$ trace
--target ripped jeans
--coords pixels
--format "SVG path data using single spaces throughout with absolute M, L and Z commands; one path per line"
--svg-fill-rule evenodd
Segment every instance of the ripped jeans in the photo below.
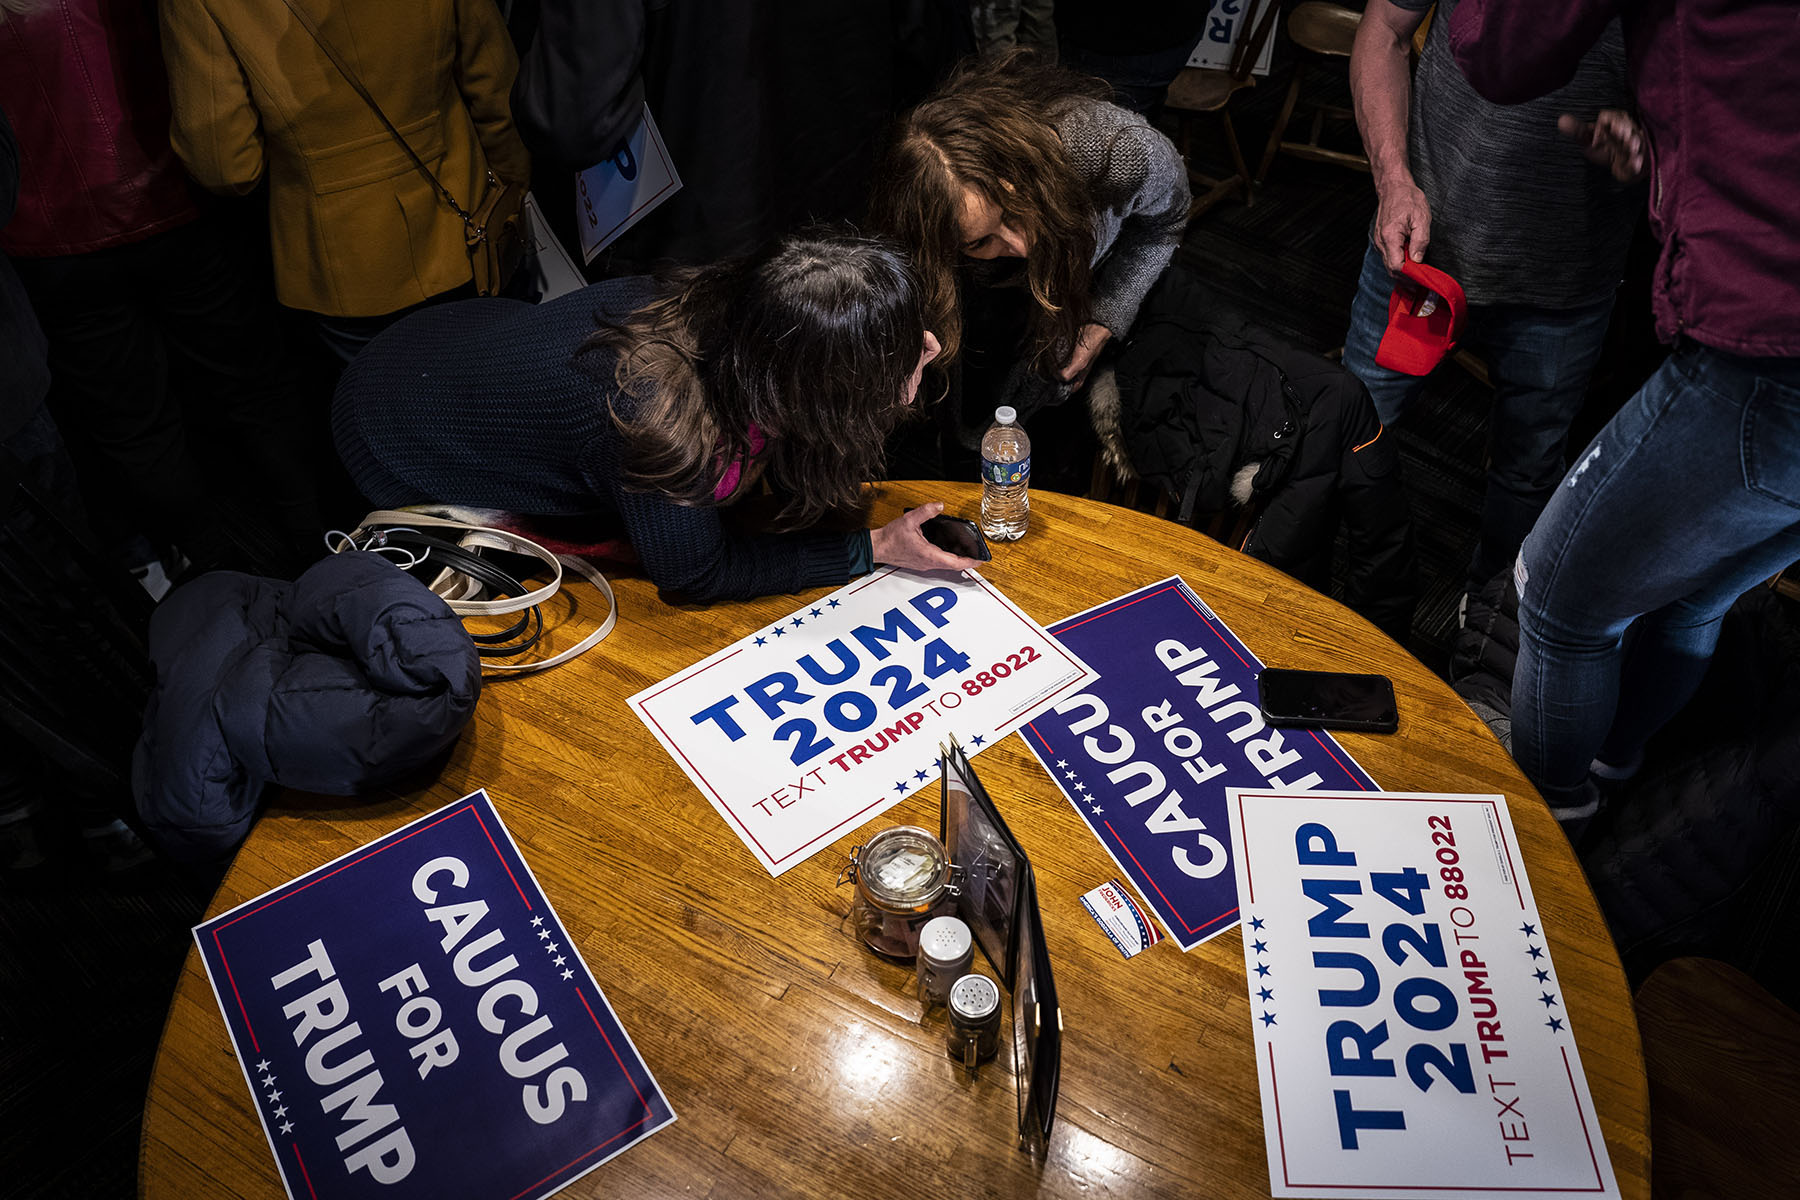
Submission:
M 1633 761 L 1650 739 L 1691 697 L 1706 671 L 1725 611 L 1746 590 L 1800 559 L 1800 359 L 1740 357 L 1684 341 L 1577 459 L 1527 538 L 1514 568 L 1519 591 L 1520 645 L 1513 690 L 1514 757 L 1552 806 L 1579 804 L 1592 758 L 1619 764 Z

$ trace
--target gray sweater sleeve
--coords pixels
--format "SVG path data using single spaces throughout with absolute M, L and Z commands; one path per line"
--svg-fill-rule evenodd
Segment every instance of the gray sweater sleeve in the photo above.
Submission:
M 1078 100 L 1057 122 L 1058 133 L 1077 170 L 1090 181 L 1095 201 L 1096 257 L 1091 301 L 1092 319 L 1120 338 L 1127 333 L 1143 300 L 1172 257 L 1186 227 L 1190 198 L 1185 164 L 1169 139 L 1151 126 L 1141 116 L 1102 100 Z

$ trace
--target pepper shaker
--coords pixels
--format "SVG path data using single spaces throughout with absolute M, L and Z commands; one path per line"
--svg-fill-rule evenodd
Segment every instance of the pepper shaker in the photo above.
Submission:
M 978 1064 L 996 1055 L 1001 1016 L 999 987 L 987 975 L 964 974 L 951 986 L 948 994 L 949 1030 L 947 1037 L 947 1054 L 960 1060 L 973 1076 L 978 1073 Z

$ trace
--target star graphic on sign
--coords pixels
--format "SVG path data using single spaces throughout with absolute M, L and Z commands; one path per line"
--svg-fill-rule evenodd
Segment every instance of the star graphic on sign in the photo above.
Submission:
M 922 769 L 915 772 L 915 779 L 921 781 L 925 780 L 928 776 L 928 772 Z
M 810 611 L 810 615 L 815 618 L 822 616 L 822 610 L 815 608 Z
M 1258 988 L 1258 995 L 1260 999 L 1266 1002 L 1272 1000 L 1273 994 L 1272 990 L 1266 987 Z
M 564 956 L 558 955 L 553 960 L 553 965 L 557 967 L 565 966 L 566 960 Z
M 1520 928 L 1522 933 L 1529 937 L 1536 934 L 1535 926 L 1529 923 L 1523 923 Z
M 981 746 L 984 743 L 985 739 L 982 735 L 972 735 L 971 740 L 972 744 L 977 747 Z
M 904 793 L 906 790 L 906 785 L 902 782 L 896 782 L 894 791 L 895 790 L 900 793 Z
M 1103 814 L 1103 807 L 1096 805 L 1092 807 L 1092 813 L 1095 815 L 1099 815 Z
M 543 917 L 541 915 L 533 918 L 531 922 L 533 927 L 538 927 L 542 925 L 543 921 Z
M 1540 1001 L 1546 1004 L 1547 1008 L 1557 1004 L 1554 994 L 1546 992 L 1540 996 Z
M 542 940 L 546 940 L 551 936 L 551 932 L 548 930 L 540 929 L 537 934 Z
M 1075 780 L 1077 777 L 1077 773 L 1073 770 L 1066 772 L 1066 777 L 1071 780 Z
M 284 1106 L 279 1106 L 274 1110 L 273 1114 L 277 1119 L 285 1117 L 287 1110 Z
M 1083 784 L 1078 781 L 1075 784 L 1075 791 L 1086 794 L 1087 790 Z
M 282 1093 L 279 1091 L 272 1091 L 268 1098 L 270 1103 L 274 1103 L 280 1100 Z
M 1261 931 L 1265 925 L 1264 919 L 1257 917 L 1253 917 L 1250 922 L 1250 926 L 1253 931 Z
M 280 1132 L 285 1135 L 291 1133 L 293 1128 L 292 1123 L 284 1122 L 280 1127 Z
M 941 769 L 943 765 L 943 761 L 942 757 L 937 757 L 932 760 L 933 766 Z
M 1552 1017 L 1546 1023 L 1547 1027 L 1554 1031 L 1561 1031 L 1564 1025 L 1560 1019 Z
M 272 1087 L 274 1080 L 274 1075 L 265 1074 L 261 1081 L 263 1086 L 268 1087 Z
M 771 631 L 775 637 L 779 637 L 785 635 L 785 630 L 781 627 L 777 626 Z
M 1266 1012 L 1260 1017 L 1266 1027 L 1276 1025 L 1276 1019 L 1273 1013 Z
M 1258 964 L 1256 968 L 1256 972 L 1259 977 L 1267 977 L 1270 973 L 1270 968 L 1268 964 Z
M 834 608 L 839 607 L 840 601 L 836 599 L 830 599 L 827 603 L 827 608 Z
M 1253 949 L 1255 953 L 1261 954 L 1267 952 L 1266 942 L 1259 940 L 1253 942 Z
M 1068 765 L 1066 760 L 1061 760 L 1059 759 L 1056 764 L 1058 769 L 1066 769 Z
M 759 636 L 754 639 L 754 644 L 757 646 L 764 646 L 767 642 L 767 638 Z
M 1542 957 L 1543 953 L 1543 949 L 1535 946 L 1528 946 L 1528 954 L 1534 959 L 1538 959 Z
M 553 942 L 550 942 L 545 945 L 546 952 L 554 955 L 559 948 L 557 944 Z
M 572 970 L 564 969 L 561 974 L 561 978 L 565 981 L 571 979 L 573 974 Z
M 1533 974 L 1537 981 L 1541 983 L 1546 983 L 1549 977 L 1549 973 L 1541 968 L 1533 972 Z
M 266 1072 L 270 1069 L 271 1065 L 267 1060 L 257 1063 L 255 1069 L 258 1071 Z
M 791 620 L 790 624 L 795 627 L 803 626 L 804 622 L 803 618 L 796 617 Z

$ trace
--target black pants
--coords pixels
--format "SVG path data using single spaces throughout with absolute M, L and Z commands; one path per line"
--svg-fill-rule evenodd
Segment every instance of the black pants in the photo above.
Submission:
M 193 557 L 206 558 L 222 550 L 221 494 L 236 491 L 245 501 L 236 510 L 262 520 L 294 556 L 305 554 L 320 525 L 312 482 L 302 449 L 309 439 L 275 321 L 274 303 L 213 225 L 202 219 L 133 244 L 77 255 L 15 261 L 48 339 L 52 383 L 47 402 L 75 461 L 94 522 L 105 537 L 136 531 L 179 544 Z

